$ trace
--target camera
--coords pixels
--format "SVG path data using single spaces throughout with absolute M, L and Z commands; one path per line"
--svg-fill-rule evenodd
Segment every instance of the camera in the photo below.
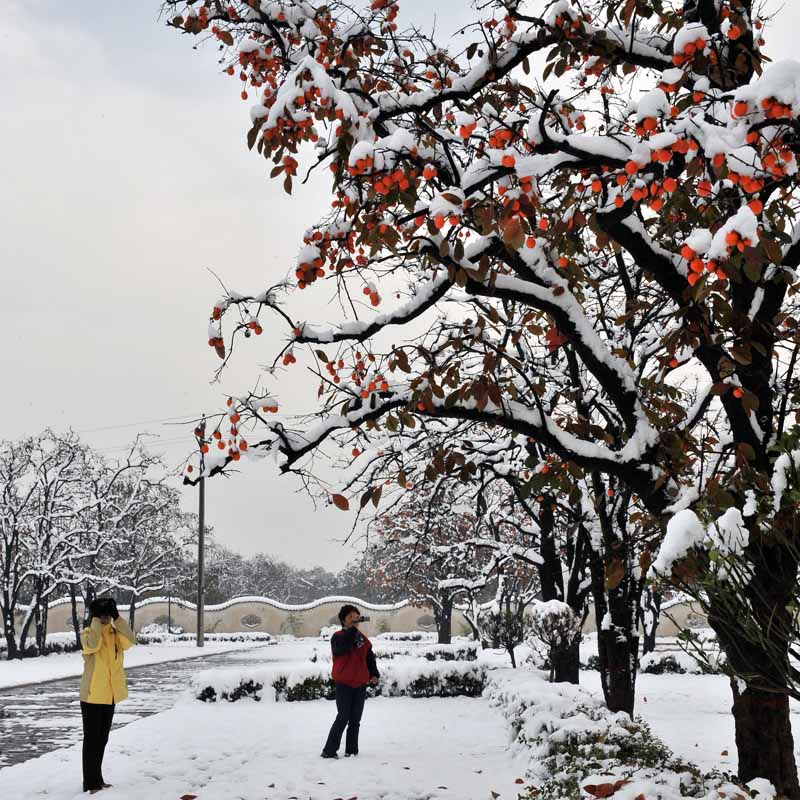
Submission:
M 114 616 L 116 609 L 115 601 L 111 598 L 100 598 L 93 601 L 90 607 L 90 613 L 92 617 Z
M 370 621 L 370 617 L 369 616 L 365 616 L 361 615 L 359 619 L 359 622 L 368 622 Z

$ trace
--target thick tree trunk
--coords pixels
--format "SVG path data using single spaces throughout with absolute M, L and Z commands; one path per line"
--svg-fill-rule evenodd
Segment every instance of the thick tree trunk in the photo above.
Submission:
M 553 655 L 553 666 L 554 682 L 565 682 L 575 684 L 579 684 L 580 664 L 580 656 L 579 651 L 580 639 L 576 638 L 572 646 L 567 649 L 564 649 Z
M 732 679 L 733 706 L 740 779 L 745 782 L 758 777 L 771 781 L 780 795 L 800 800 L 800 793 L 791 727 L 788 696 L 784 690 L 791 684 L 789 650 L 793 627 L 789 608 L 795 597 L 798 566 L 796 553 L 793 547 L 763 541 L 752 531 L 748 553 L 755 568 L 744 593 L 711 593 L 708 618 L 733 674 L 754 676 L 747 684 L 742 680 Z M 740 620 L 749 618 L 749 625 L 742 625 Z
M 636 633 L 636 615 L 629 596 L 633 577 L 627 576 L 617 587 L 606 592 L 605 585 L 605 567 L 602 557 L 594 551 L 590 557 L 590 565 L 600 667 L 601 683 L 607 708 L 614 712 L 623 711 L 632 716 L 634 711 L 639 642 Z
M 441 605 L 438 607 L 434 604 L 434 615 L 436 620 L 439 644 L 450 644 L 452 640 L 452 616 L 453 602 L 451 597 L 442 597 L 440 601 Z
M 788 696 L 746 688 L 741 694 L 734 679 L 732 683 L 733 699 L 732 711 L 735 721 L 735 732 L 739 763 L 739 777 L 742 782 L 748 782 L 754 778 L 761 777 L 771 781 L 776 787 L 779 795 L 798 800 L 800 796 L 800 788 L 794 756 L 794 748 Z
M 607 707 L 613 712 L 623 711 L 633 716 L 635 704 L 636 670 L 638 659 L 638 637 L 621 638 L 618 632 L 612 629 L 598 632 L 598 651 L 600 663 L 601 682 Z

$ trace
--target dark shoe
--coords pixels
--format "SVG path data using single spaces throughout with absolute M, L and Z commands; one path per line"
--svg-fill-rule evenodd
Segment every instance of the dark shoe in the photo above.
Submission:
M 324 751 L 322 751 L 321 756 L 322 758 L 331 759 L 338 759 L 338 754 L 334 753 L 328 753 Z
M 353 753 L 347 752 L 345 753 L 345 757 L 354 757 L 358 756 L 358 753 L 357 752 Z

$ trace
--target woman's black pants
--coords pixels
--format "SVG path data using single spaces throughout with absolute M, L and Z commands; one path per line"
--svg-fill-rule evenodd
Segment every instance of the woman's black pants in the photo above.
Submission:
M 322 752 L 332 755 L 338 752 L 345 727 L 347 730 L 345 747 L 346 753 L 357 754 L 359 749 L 359 730 L 366 697 L 366 686 L 354 688 L 341 683 L 335 683 L 336 693 L 337 716 L 332 726 L 326 743 Z
M 104 753 L 112 723 L 115 709 L 115 705 L 87 703 L 82 701 L 81 706 L 83 725 L 83 749 L 82 753 L 83 771 L 83 790 L 88 791 L 102 788 L 104 781 L 102 773 L 102 765 Z

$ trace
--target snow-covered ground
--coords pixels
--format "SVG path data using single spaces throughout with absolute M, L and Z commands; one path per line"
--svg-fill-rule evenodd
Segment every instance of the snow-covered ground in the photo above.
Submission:
M 367 702 L 362 728 L 361 753 L 358 759 L 322 760 L 318 755 L 336 709 L 331 701 L 285 702 L 242 700 L 235 703 L 201 703 L 186 695 L 168 710 L 113 731 L 108 750 L 106 776 L 116 786 L 102 795 L 109 800 L 176 800 L 187 793 L 201 800 L 351 800 L 456 800 L 487 800 L 495 791 L 500 800 L 515 800 L 522 786 L 515 781 L 525 773 L 525 763 L 510 754 L 508 727 L 501 714 L 483 698 L 422 699 L 377 697 Z M 641 674 L 638 679 L 637 711 L 676 754 L 706 769 L 736 770 L 736 756 L 727 679 L 720 676 Z M 67 800 L 80 797 L 80 747 L 75 745 L 0 771 L 3 798 Z M 313 657 L 327 652 L 327 641 L 307 639 L 282 642 L 258 651 L 258 665 L 309 665 Z M 599 673 L 585 670 L 581 675 L 582 685 L 600 697 Z M 230 653 L 224 660 L 228 667 L 253 662 L 253 652 Z M 509 666 L 502 652 L 486 652 L 480 660 L 496 666 Z M 800 743 L 800 713 L 794 717 L 796 742 Z M 149 648 L 162 654 L 166 648 Z
M 83 659 L 79 651 L 18 660 L 0 660 L 0 689 L 82 675 Z M 255 647 L 263 647 L 264 643 L 236 642 L 206 642 L 202 650 L 193 643 L 186 642 L 179 644 L 142 646 L 138 645 L 126 652 L 125 657 L 126 668 L 179 660 L 205 655 L 242 650 L 251 650 Z
M 173 709 L 112 732 L 103 772 L 114 788 L 102 793 L 104 800 L 175 800 L 188 793 L 202 800 L 329 800 L 355 797 L 361 800 L 482 800 L 495 791 L 501 800 L 515 800 L 520 787 L 514 780 L 523 773 L 524 764 L 514 763 L 507 749 L 507 731 L 504 721 L 483 699 L 455 698 L 444 699 L 376 698 L 367 701 L 361 732 L 361 752 L 357 759 L 324 760 L 318 756 L 335 712 L 334 703 L 325 700 L 289 703 L 243 701 L 211 704 L 183 698 Z M 80 798 L 80 749 L 74 746 L 0 771 L 4 797 L 57 800 Z
M 649 723 L 654 733 L 678 755 L 693 762 L 706 771 L 714 768 L 735 772 L 737 766 L 733 718 L 730 712 L 732 702 L 729 682 L 724 676 L 704 675 L 660 675 L 640 674 L 637 678 L 637 690 L 636 713 Z M 602 696 L 599 672 L 581 672 L 581 684 L 598 697 Z M 800 704 L 791 701 L 792 719 L 796 756 L 800 761 Z

